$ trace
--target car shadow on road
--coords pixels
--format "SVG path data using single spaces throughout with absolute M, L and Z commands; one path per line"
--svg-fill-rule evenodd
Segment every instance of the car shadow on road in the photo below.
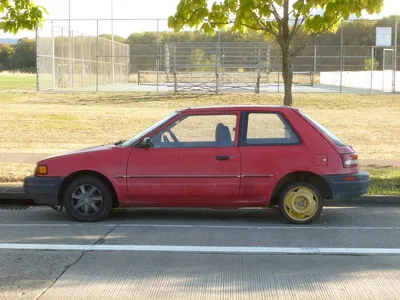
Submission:
M 165 208 L 154 208 L 156 209 L 148 208 L 142 208 L 138 209 L 114 209 L 107 220 L 111 221 L 114 220 L 124 220 L 147 221 L 217 221 L 222 221 L 226 220 L 237 221 L 263 221 L 267 220 L 273 222 L 284 222 L 279 212 L 276 208 L 268 209 L 205 209 Z

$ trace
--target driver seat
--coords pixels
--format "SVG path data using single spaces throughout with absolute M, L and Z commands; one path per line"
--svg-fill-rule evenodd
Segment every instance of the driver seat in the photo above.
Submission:
M 216 146 L 231 146 L 232 144 L 231 134 L 229 129 L 228 126 L 227 126 L 222 123 L 218 123 L 216 127 L 215 136 Z

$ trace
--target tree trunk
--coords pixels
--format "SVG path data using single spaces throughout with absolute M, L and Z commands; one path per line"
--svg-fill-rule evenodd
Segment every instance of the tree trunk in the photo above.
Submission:
M 289 46 L 285 46 L 287 47 L 282 47 L 282 72 L 284 83 L 285 92 L 284 99 L 284 105 L 287 106 L 292 106 L 292 90 L 293 74 L 292 57 Z

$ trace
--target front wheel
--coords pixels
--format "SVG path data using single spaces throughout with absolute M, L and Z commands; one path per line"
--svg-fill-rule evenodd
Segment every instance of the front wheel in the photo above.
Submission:
M 323 200 L 319 190 L 315 186 L 308 182 L 298 181 L 300 182 L 294 182 L 286 185 L 279 196 L 279 208 L 284 217 L 291 223 L 296 224 L 307 224 L 313 222 L 321 213 L 323 206 Z
M 112 193 L 106 184 L 101 180 L 95 177 L 89 176 L 84 176 L 75 179 L 68 185 L 64 192 L 63 199 L 66 210 L 71 217 L 77 221 L 84 222 L 92 222 L 99 221 L 107 217 L 111 210 L 112 204 Z

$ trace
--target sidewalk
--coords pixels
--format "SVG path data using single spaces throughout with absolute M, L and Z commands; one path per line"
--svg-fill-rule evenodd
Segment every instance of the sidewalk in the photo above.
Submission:
M 6 185 L 0 183 L 0 207 L 1 209 L 1 205 L 34 205 L 34 203 L 32 199 L 27 195 L 24 192 L 22 184 L 10 184 Z
M 25 163 L 26 164 L 36 164 L 36 162 L 42 159 L 55 154 L 55 153 L 51 154 L 35 153 L 0 153 L 0 163 L 9 164 Z M 400 160 L 386 160 L 364 159 L 360 159 L 360 164 L 363 166 L 375 165 L 378 166 L 400 166 Z

